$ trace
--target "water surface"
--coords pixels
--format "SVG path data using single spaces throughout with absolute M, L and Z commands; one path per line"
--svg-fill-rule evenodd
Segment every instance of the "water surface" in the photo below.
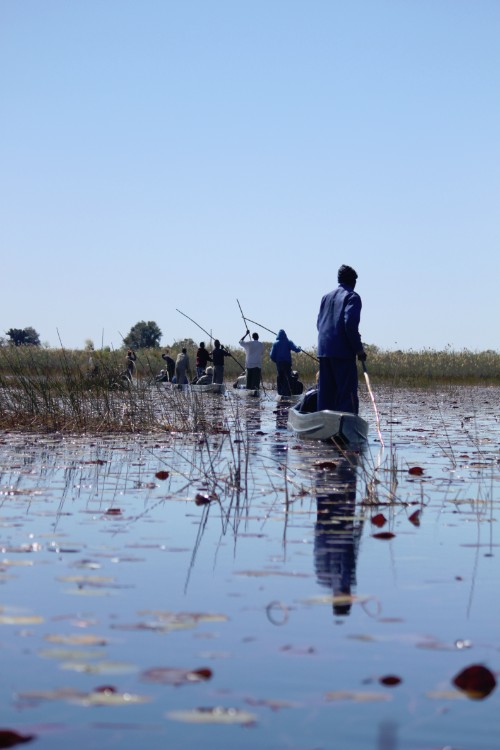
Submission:
M 362 413 L 371 425 L 369 444 L 364 452 L 339 455 L 332 447 L 298 440 L 286 428 L 286 410 L 268 395 L 256 400 L 207 395 L 204 407 L 218 430 L 108 438 L 2 434 L 0 446 L 0 649 L 2 657 L 1 727 L 35 737 L 36 747 L 133 748 L 183 748 L 208 743 L 208 747 L 411 750 L 437 748 L 488 750 L 499 747 L 499 690 L 474 701 L 452 681 L 470 665 L 483 665 L 495 675 L 500 669 L 498 532 L 499 496 L 499 388 L 451 387 L 431 390 L 375 389 L 385 449 L 381 449 L 370 400 L 362 393 Z

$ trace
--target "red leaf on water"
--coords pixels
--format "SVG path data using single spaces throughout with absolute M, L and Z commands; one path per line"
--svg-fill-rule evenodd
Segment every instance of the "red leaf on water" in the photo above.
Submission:
M 141 676 L 143 680 L 160 684 L 169 684 L 175 686 L 180 686 L 186 684 L 192 684 L 197 683 L 211 679 L 213 673 L 211 669 L 207 668 L 202 668 L 191 670 L 176 668 L 170 668 L 156 667 L 144 671 Z
M 373 537 L 374 538 L 384 540 L 389 540 L 395 537 L 395 534 L 391 532 L 386 531 L 384 532 L 380 532 L 372 535 Z
M 420 526 L 420 510 L 416 510 L 415 512 L 410 515 L 408 519 L 413 525 L 417 527 Z
M 419 466 L 409 467 L 408 473 L 411 475 L 417 475 L 419 476 L 423 474 L 424 470 L 422 467 Z
M 34 739 L 35 739 L 35 735 L 21 735 L 15 731 L 10 730 L 6 729 L 0 729 L 0 748 L 9 748 L 13 747 L 18 744 L 21 744 L 29 742 Z
M 372 524 L 380 528 L 380 527 L 384 526 L 387 521 L 386 517 L 381 513 L 379 513 L 375 515 L 370 519 Z
M 120 508 L 108 508 L 105 512 L 106 515 L 117 516 L 117 515 L 121 515 L 122 512 Z
M 379 678 L 379 682 L 384 685 L 389 687 L 393 687 L 398 685 L 402 682 L 401 678 L 395 675 L 387 675 Z
M 482 665 L 471 665 L 456 675 L 453 680 L 453 684 L 465 693 L 470 698 L 474 700 L 480 700 L 488 696 L 496 688 L 496 680 L 494 674 L 487 668 Z
M 157 472 L 156 471 L 155 477 L 160 480 L 166 480 L 169 476 L 169 472 L 167 471 L 161 470 Z
M 197 506 L 207 505 L 211 502 L 211 498 L 209 496 L 198 493 L 195 497 L 195 502 Z
M 93 692 L 98 693 L 117 693 L 117 688 L 111 685 L 103 685 L 95 688 L 94 688 Z

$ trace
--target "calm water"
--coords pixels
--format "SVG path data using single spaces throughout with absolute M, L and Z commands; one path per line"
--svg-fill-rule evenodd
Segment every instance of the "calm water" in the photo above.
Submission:
M 371 424 L 370 443 L 362 455 L 341 456 L 328 446 L 298 441 L 286 428 L 286 412 L 269 397 L 247 400 L 207 395 L 218 434 L 169 434 L 124 438 L 1 435 L 0 452 L 0 651 L 2 659 L 0 728 L 35 736 L 33 746 L 44 748 L 173 748 L 200 747 L 316 750 L 320 748 L 395 750 L 496 750 L 500 745 L 500 690 L 474 701 L 452 684 L 455 676 L 469 665 L 485 665 L 493 674 L 500 672 L 499 564 L 499 444 L 500 388 L 453 387 L 430 391 L 375 389 L 385 447 L 380 450 L 371 403 L 362 392 L 362 413 Z

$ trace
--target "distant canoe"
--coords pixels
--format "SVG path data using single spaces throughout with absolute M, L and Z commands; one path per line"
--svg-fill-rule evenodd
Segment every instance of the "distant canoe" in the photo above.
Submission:
M 347 412 L 341 412 L 326 410 L 314 412 L 301 413 L 298 409 L 299 405 L 295 405 L 289 409 L 288 420 L 288 427 L 298 436 L 305 439 L 324 440 L 331 440 L 352 445 L 366 442 L 369 426 L 367 422 L 357 415 Z
M 204 384 L 183 384 L 179 389 L 176 384 L 168 383 L 167 385 L 173 389 L 177 388 L 183 392 L 204 393 L 211 393 L 224 394 L 226 391 L 226 385 L 218 383 Z

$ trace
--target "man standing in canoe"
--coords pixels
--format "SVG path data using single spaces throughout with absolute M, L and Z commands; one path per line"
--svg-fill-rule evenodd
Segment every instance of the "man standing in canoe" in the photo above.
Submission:
M 338 288 L 324 296 L 321 303 L 317 321 L 319 369 L 318 398 L 318 411 L 326 409 L 337 411 L 342 411 L 358 414 L 359 409 L 358 390 L 358 377 L 356 357 L 363 362 L 367 359 L 358 329 L 362 304 L 360 296 L 354 291 L 358 274 L 351 266 L 343 265 L 338 270 Z
M 288 338 L 284 330 L 280 329 L 270 351 L 270 359 L 275 363 L 277 371 L 277 389 L 278 395 L 289 397 L 292 392 L 291 388 L 292 382 L 292 361 L 291 352 L 300 352 L 301 348 Z
M 251 332 L 247 329 L 246 333 L 239 341 L 240 345 L 245 349 L 246 357 L 246 389 L 257 390 L 260 388 L 262 361 L 264 349 L 264 344 L 259 341 L 258 333 L 253 333 L 251 341 L 245 342 L 244 340 Z
M 219 339 L 214 339 L 214 348 L 211 354 L 214 370 L 213 382 L 215 383 L 222 384 L 224 379 L 224 363 L 225 357 L 230 356 L 230 353 L 221 345 Z

